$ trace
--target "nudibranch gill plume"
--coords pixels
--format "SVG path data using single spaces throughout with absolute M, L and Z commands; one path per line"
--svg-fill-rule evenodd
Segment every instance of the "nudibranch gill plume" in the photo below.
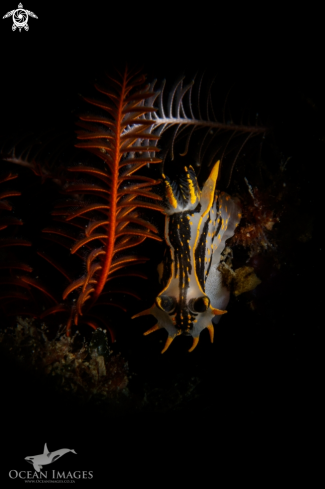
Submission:
M 218 269 L 222 252 L 225 247 L 225 242 L 233 235 L 241 217 L 241 210 L 238 204 L 225 192 L 217 190 L 216 186 L 219 170 L 220 160 L 214 166 L 201 191 L 200 190 L 194 169 L 185 167 L 185 174 L 178 183 L 163 175 L 166 190 L 165 205 L 165 239 L 167 247 L 163 261 L 158 267 L 160 281 L 164 288 L 157 297 L 152 307 L 133 316 L 153 315 L 159 322 L 143 334 L 146 335 L 164 327 L 168 333 L 167 341 L 162 351 L 163 354 L 177 335 L 192 335 L 193 343 L 189 351 L 193 351 L 198 344 L 200 333 L 207 327 L 212 343 L 214 334 L 213 326 L 218 323 L 229 301 L 230 291 L 223 285 L 221 273 Z

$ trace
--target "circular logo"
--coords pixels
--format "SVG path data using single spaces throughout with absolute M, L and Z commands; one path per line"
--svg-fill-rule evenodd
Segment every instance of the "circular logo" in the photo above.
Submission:
M 28 21 L 28 16 L 27 12 L 23 9 L 17 9 L 13 14 L 13 21 L 16 27 L 20 28 L 25 27 Z

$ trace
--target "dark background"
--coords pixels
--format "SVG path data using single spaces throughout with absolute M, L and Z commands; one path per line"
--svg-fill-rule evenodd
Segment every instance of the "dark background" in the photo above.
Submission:
M 73 113 L 80 104 L 78 93 L 85 93 L 92 85 L 96 77 L 115 66 L 138 66 L 151 77 L 174 79 L 180 74 L 206 70 L 216 73 L 224 88 L 236 82 L 255 94 L 266 120 L 275 127 L 277 144 L 285 156 L 303 157 L 308 160 L 308 170 L 302 183 L 304 197 L 315 214 L 314 236 L 307 245 L 296 250 L 295 268 L 279 298 L 274 294 L 274 308 L 281 307 L 279 324 L 274 329 L 252 331 L 238 313 L 236 329 L 224 334 L 225 347 L 214 351 L 218 356 L 206 363 L 209 409 L 193 404 L 180 412 L 159 414 L 98 415 L 90 410 L 78 411 L 76 406 L 66 404 L 18 370 L 6 359 L 1 361 L 1 416 L 3 420 L 1 478 L 6 482 L 9 469 L 25 470 L 24 456 L 41 452 L 45 441 L 52 450 L 67 446 L 75 449 L 78 454 L 78 463 L 68 455 L 77 470 L 93 470 L 98 478 L 128 477 L 127 471 L 144 481 L 155 466 L 159 477 L 173 465 L 184 467 L 179 473 L 189 475 L 193 458 L 212 458 L 216 466 L 233 453 L 235 444 L 243 447 L 258 433 L 263 444 L 273 426 L 279 433 L 279 441 L 296 436 L 302 428 L 314 424 L 317 429 L 321 405 L 323 358 L 323 335 L 321 310 L 322 187 L 321 174 L 324 164 L 324 87 L 317 35 L 310 37 L 294 20 L 276 16 L 272 22 L 268 13 L 238 12 L 206 11 L 197 6 L 192 12 L 185 4 L 181 15 L 155 4 L 116 7 L 108 4 L 104 7 L 91 3 L 86 9 L 77 4 L 73 10 L 47 3 L 24 2 L 24 8 L 32 10 L 39 18 L 29 20 L 29 32 L 12 32 L 10 19 L 1 20 L 1 133 L 25 131 L 31 127 L 55 126 L 73 124 Z M 2 2 L 2 15 L 16 7 L 11 1 Z M 50 469 L 66 470 L 65 458 Z M 213 454 L 206 448 L 211 442 L 214 448 Z

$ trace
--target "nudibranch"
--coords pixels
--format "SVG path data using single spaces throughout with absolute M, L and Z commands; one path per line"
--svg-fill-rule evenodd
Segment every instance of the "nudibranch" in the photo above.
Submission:
M 164 288 L 157 297 L 152 307 L 134 316 L 153 315 L 158 321 L 155 326 L 144 333 L 146 335 L 164 327 L 169 334 L 162 352 L 163 354 L 177 335 L 192 335 L 193 343 L 189 351 L 193 351 L 198 344 L 200 333 L 207 327 L 213 343 L 214 327 L 219 321 L 229 301 L 230 291 L 222 284 L 222 276 L 218 268 L 226 240 L 233 235 L 241 217 L 241 208 L 227 193 L 217 190 L 216 185 L 220 164 L 219 160 L 214 166 L 201 191 L 193 167 L 185 168 L 185 175 L 178 183 L 163 175 L 166 191 L 165 208 L 165 238 L 167 247 L 163 261 L 158 267 L 161 282 Z

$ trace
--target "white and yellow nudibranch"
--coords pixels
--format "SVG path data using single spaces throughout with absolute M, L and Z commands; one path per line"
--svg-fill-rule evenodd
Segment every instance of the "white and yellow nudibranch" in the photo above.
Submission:
M 158 320 L 157 324 L 143 334 L 147 335 L 161 328 L 165 328 L 169 335 L 161 353 L 165 352 L 175 337 L 181 334 L 193 336 L 193 344 L 189 351 L 193 351 L 198 343 L 201 331 L 207 328 L 213 343 L 214 326 L 219 322 L 221 315 L 227 312 L 225 309 L 229 301 L 230 291 L 223 285 L 221 273 L 218 269 L 221 254 L 225 247 L 226 240 L 232 236 L 241 218 L 240 208 L 229 195 L 216 189 L 220 160 L 213 168 L 209 177 L 200 192 L 194 168 L 185 168 L 185 176 L 179 183 L 173 182 L 163 175 L 166 187 L 165 236 L 167 247 L 163 262 L 159 266 L 160 280 L 164 288 L 156 298 L 154 306 L 134 316 L 135 317 L 152 314 Z

